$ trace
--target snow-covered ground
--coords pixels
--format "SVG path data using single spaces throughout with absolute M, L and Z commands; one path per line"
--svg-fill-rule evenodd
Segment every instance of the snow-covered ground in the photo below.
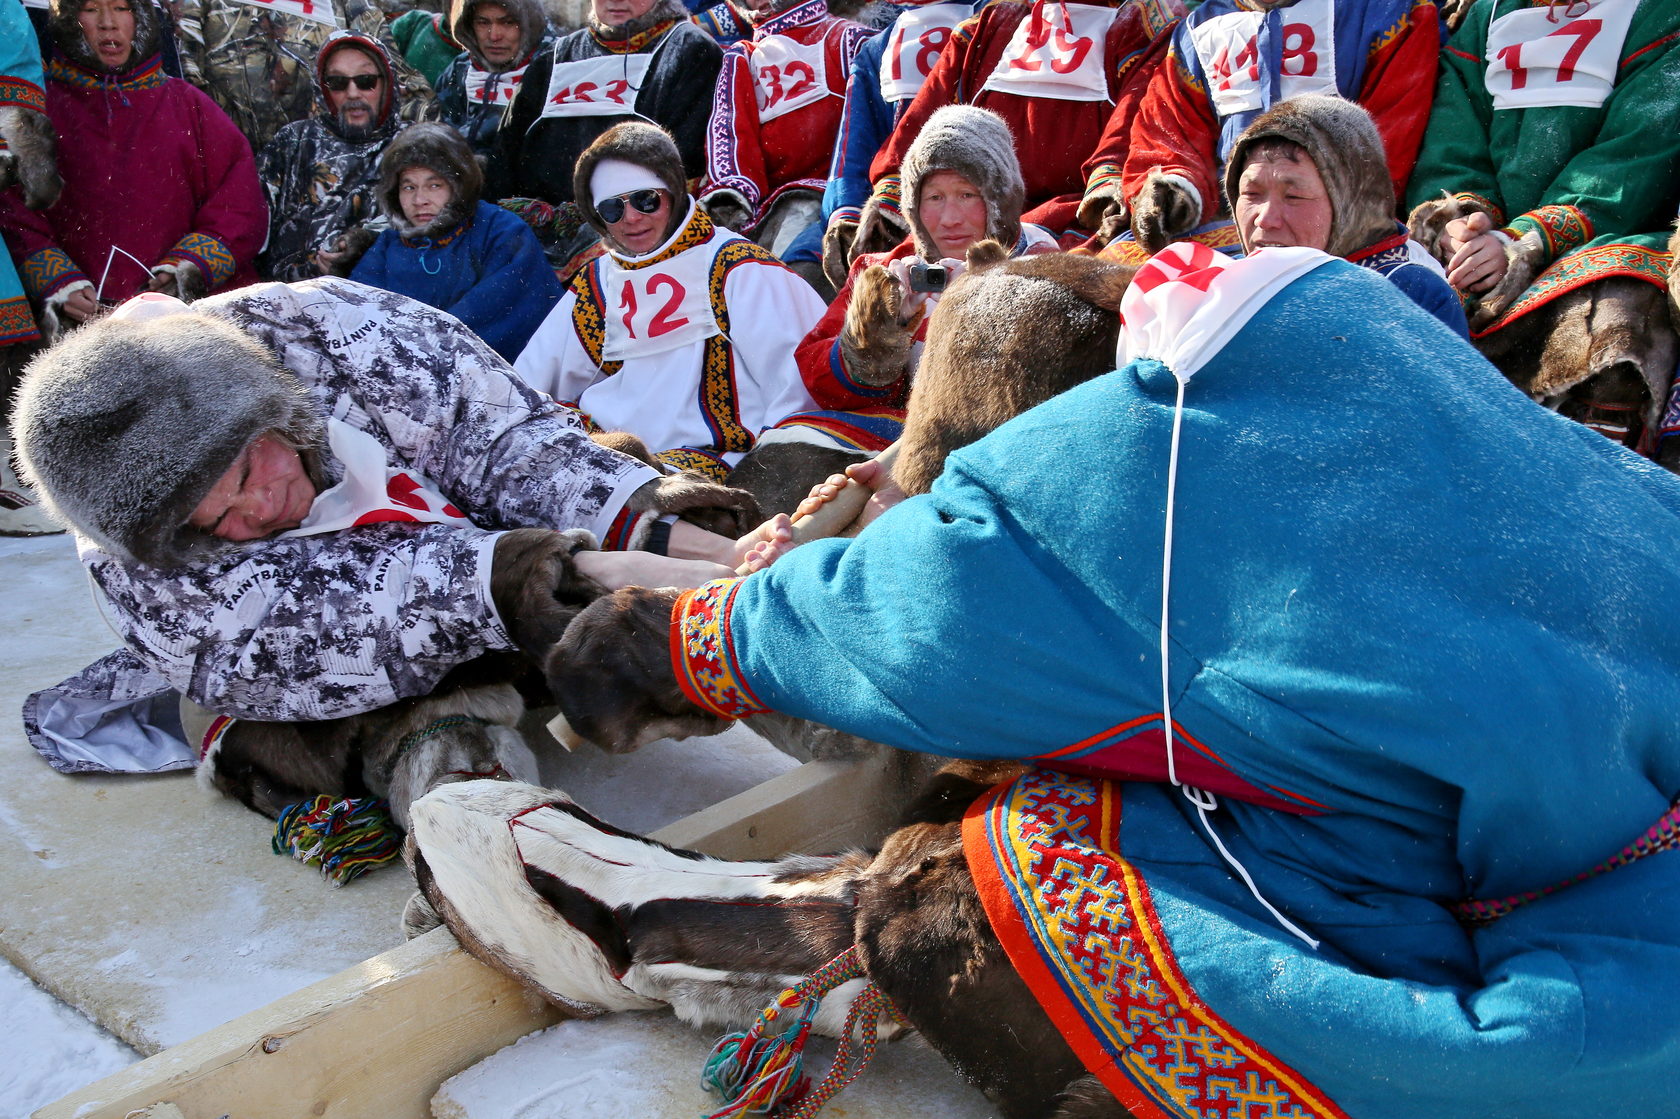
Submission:
M 138 1054 L 79 1013 L 61 1003 L 9 963 L 0 958 L 0 1018 L 8 1024 L 0 1034 L 0 1118 L 23 1119 L 32 1111 L 140 1059 Z

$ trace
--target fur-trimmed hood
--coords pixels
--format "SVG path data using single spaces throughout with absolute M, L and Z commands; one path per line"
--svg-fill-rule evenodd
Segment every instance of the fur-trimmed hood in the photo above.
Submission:
M 516 69 L 526 64 L 543 39 L 548 29 L 548 18 L 542 0 L 461 0 L 452 17 L 451 28 L 454 38 L 469 55 L 474 66 L 490 72 L 503 72 Z M 487 62 L 480 52 L 478 41 L 472 26 L 474 13 L 483 3 L 494 3 L 504 7 L 520 26 L 520 39 L 518 49 L 513 59 L 506 64 L 494 65 Z
M 108 73 L 89 46 L 79 24 L 80 0 L 50 0 L 48 24 L 52 40 L 59 51 L 79 65 L 100 73 Z M 148 60 L 162 48 L 161 15 L 152 0 L 132 0 L 131 9 L 135 24 L 133 43 L 129 60 L 116 72 L 120 73 Z
M 336 115 L 329 112 L 324 82 L 326 67 L 332 55 L 343 49 L 358 49 L 372 58 L 384 75 L 383 91 L 372 136 L 379 136 L 392 126 L 395 117 L 396 95 L 396 75 L 389 56 L 383 46 L 378 40 L 354 31 L 340 30 L 329 36 L 318 52 L 314 68 L 314 85 L 318 114 L 336 134 L 339 130 Z
M 321 446 L 324 428 L 318 404 L 269 350 L 226 321 L 182 306 L 177 312 L 140 320 L 110 317 L 84 325 L 31 361 L 20 384 L 12 424 L 19 466 L 53 516 L 109 553 L 160 568 L 176 567 L 218 542 L 186 524 L 189 516 L 254 437 L 274 429 L 302 450 Z
M 1370 115 L 1361 105 L 1333 96 L 1311 93 L 1279 103 L 1257 118 L 1237 139 L 1231 150 L 1225 173 L 1226 204 L 1232 207 L 1240 194 L 1240 182 L 1250 149 L 1259 141 L 1275 138 L 1297 143 L 1308 153 L 1327 189 L 1333 211 L 1327 252 L 1341 258 L 1395 233 L 1395 196 L 1382 140 Z
M 901 208 L 910 227 L 919 257 L 928 261 L 940 259 L 935 240 L 919 218 L 919 196 L 923 182 L 936 171 L 951 171 L 961 175 L 979 189 L 987 204 L 987 236 L 1012 249 L 1020 237 L 1020 218 L 1025 198 L 1024 184 L 1011 133 L 1003 119 L 992 111 L 967 105 L 949 105 L 938 110 L 929 117 L 901 163 Z
M 457 226 L 472 213 L 482 193 L 483 171 L 470 145 L 457 130 L 446 124 L 426 122 L 412 125 L 397 134 L 386 148 L 381 158 L 378 197 L 381 207 L 399 233 L 406 238 L 435 237 Z M 450 182 L 454 193 L 450 203 L 425 227 L 414 227 L 403 214 L 398 187 L 402 172 L 412 167 L 424 167 Z
M 573 177 L 574 198 L 590 225 L 606 239 L 610 227 L 603 221 L 596 210 L 590 188 L 591 179 L 597 166 L 606 159 L 621 160 L 647 168 L 662 180 L 671 197 L 671 224 L 665 232 L 667 238 L 684 218 L 687 209 L 688 195 L 682 161 L 674 140 L 668 132 L 656 125 L 639 122 L 625 122 L 612 127 L 595 140 L 578 158 Z
M 691 14 L 680 0 L 655 0 L 651 8 L 642 15 L 619 25 L 607 25 L 596 19 L 591 4 L 586 20 L 586 27 L 597 40 L 608 42 L 619 42 L 635 37 L 662 23 L 687 20 Z

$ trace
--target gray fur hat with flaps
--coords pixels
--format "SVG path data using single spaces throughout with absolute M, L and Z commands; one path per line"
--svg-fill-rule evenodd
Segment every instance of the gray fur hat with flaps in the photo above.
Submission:
M 548 17 L 542 0 L 465 0 L 455 8 L 451 30 L 456 41 L 470 54 L 472 62 L 481 69 L 499 72 L 513 69 L 523 65 L 541 40 L 548 26 Z M 520 43 L 515 57 L 508 63 L 497 65 L 488 64 L 481 54 L 476 34 L 473 29 L 473 15 L 483 3 L 492 3 L 502 6 L 520 26 Z
M 269 351 L 230 323 L 183 307 L 182 311 L 136 321 L 114 316 L 87 324 L 35 358 L 24 372 L 11 421 L 20 473 L 35 486 L 44 506 L 57 519 L 111 554 L 161 568 L 181 566 L 219 541 L 186 525 L 190 515 L 252 439 L 274 429 L 299 448 L 321 446 L 324 428 L 318 403 Z
M 1235 205 L 1249 152 L 1260 142 L 1277 138 L 1297 144 L 1307 152 L 1326 187 L 1333 213 L 1327 253 L 1343 257 L 1398 231 L 1393 186 L 1382 140 L 1369 113 L 1356 103 L 1326 94 L 1302 95 L 1275 105 L 1256 119 L 1235 141 L 1224 173 L 1227 206 Z
M 58 50 L 79 64 L 101 72 L 107 71 L 88 43 L 79 23 L 81 0 L 51 0 L 48 25 L 52 39 Z M 132 0 L 130 5 L 134 21 L 133 45 L 129 61 L 118 70 L 126 69 L 148 59 L 162 48 L 161 16 L 153 0 Z
M 405 237 L 436 236 L 456 227 L 471 213 L 481 195 L 484 181 L 483 171 L 469 143 L 451 126 L 438 123 L 416 123 L 398 133 L 390 142 L 380 159 L 379 199 L 381 207 L 399 232 Z M 405 170 L 418 167 L 429 170 L 451 183 L 453 196 L 448 206 L 423 228 L 415 228 L 403 214 L 400 198 L 400 177 Z
M 646 169 L 659 179 L 671 197 L 672 225 L 665 231 L 668 238 L 686 213 L 688 196 L 681 156 L 670 134 L 656 125 L 638 122 L 626 122 L 614 126 L 601 135 L 579 156 L 574 172 L 574 197 L 589 224 L 606 238 L 609 228 L 595 209 L 591 183 L 596 167 L 608 160 L 624 161 Z
M 950 105 L 936 111 L 927 120 L 901 162 L 901 209 L 911 229 L 919 257 L 929 261 L 940 258 L 934 239 L 919 218 L 920 189 L 927 178 L 938 171 L 954 171 L 974 185 L 985 199 L 987 211 L 987 236 L 1012 250 L 1020 235 L 1020 218 L 1026 194 L 1012 135 L 1002 118 L 989 110 L 966 105 Z

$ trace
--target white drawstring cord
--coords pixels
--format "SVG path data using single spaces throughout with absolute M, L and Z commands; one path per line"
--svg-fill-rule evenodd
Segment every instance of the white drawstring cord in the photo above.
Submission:
M 1169 607 L 1177 470 L 1185 393 L 1188 377 L 1181 377 L 1174 371 L 1177 393 L 1171 436 L 1164 531 L 1160 636 L 1163 726 L 1169 780 L 1196 809 L 1203 826 L 1222 858 L 1240 877 L 1256 900 L 1288 931 L 1316 950 L 1320 943 L 1291 921 L 1262 895 L 1246 868 L 1226 849 L 1207 813 L 1218 808 L 1217 798 L 1209 791 L 1180 782 L 1176 772 L 1174 723 L 1172 717 L 1169 669 Z
M 152 268 L 119 246 L 113 245 L 108 255 L 105 267 L 95 294 L 96 302 L 103 302 L 103 288 L 116 254 L 120 252 L 138 265 L 150 276 Z

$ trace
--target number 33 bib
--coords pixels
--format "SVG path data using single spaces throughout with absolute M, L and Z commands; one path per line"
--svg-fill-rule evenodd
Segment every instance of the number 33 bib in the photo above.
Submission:
M 691 249 L 655 265 L 637 269 L 624 268 L 610 253 L 601 259 L 606 335 L 602 351 L 604 360 L 623 360 L 657 354 L 709 338 L 721 333 L 714 314 L 709 285 L 712 263 L 723 239 L 715 239 L 713 245 Z

